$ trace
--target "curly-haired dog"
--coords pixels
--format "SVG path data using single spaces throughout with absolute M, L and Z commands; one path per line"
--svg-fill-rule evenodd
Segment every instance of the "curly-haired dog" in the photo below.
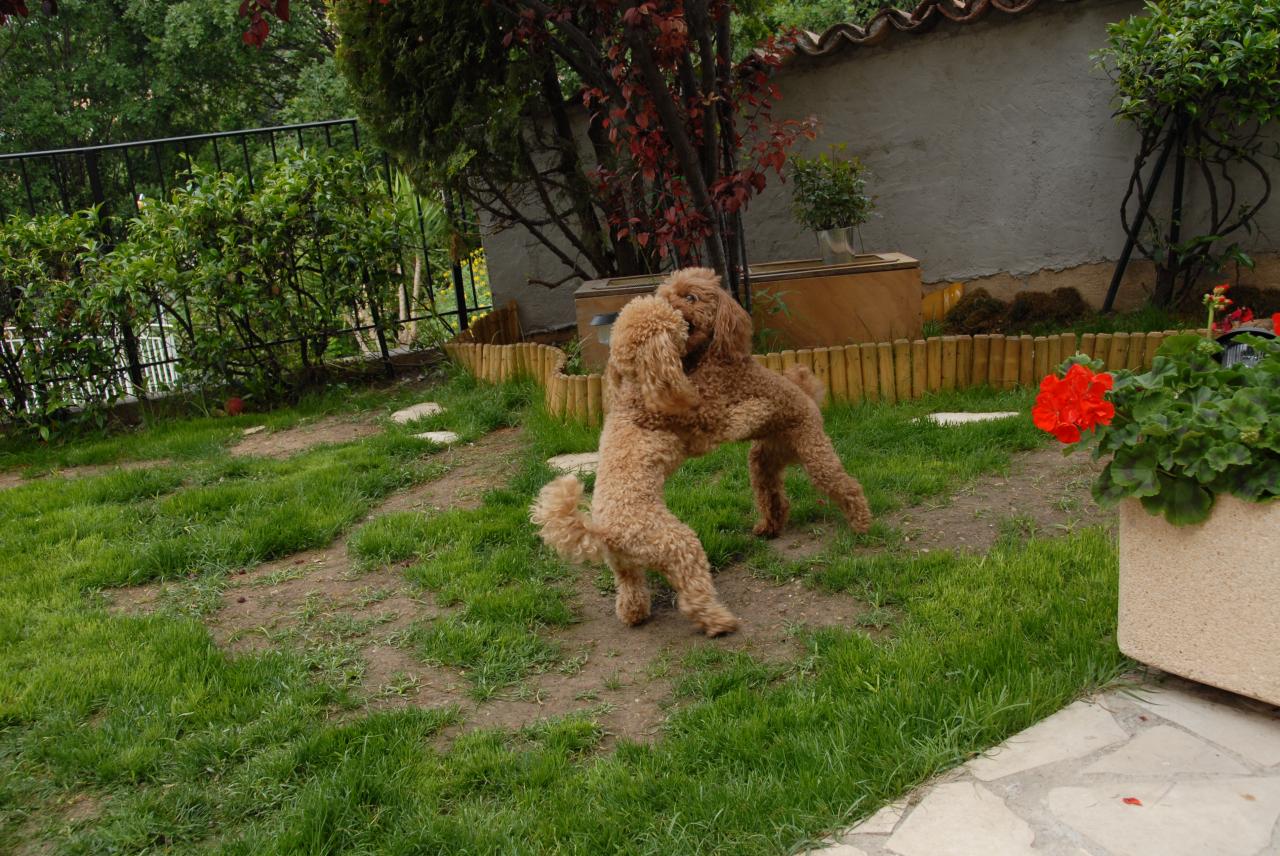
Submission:
M 761 518 L 754 531 L 765 537 L 777 536 L 785 524 L 789 507 L 783 488 L 783 472 L 788 463 L 801 462 L 815 484 L 832 498 L 856 532 L 866 531 L 871 517 L 860 484 L 846 473 L 825 431 L 819 409 L 822 386 L 806 368 L 798 367 L 781 376 L 757 364 L 750 356 L 751 320 L 708 269 L 692 268 L 675 271 L 652 296 L 631 300 L 613 325 L 607 374 L 611 406 L 601 435 L 599 464 L 590 516 L 580 509 L 584 486 L 573 476 L 561 476 L 543 488 L 530 514 L 545 541 L 569 561 L 606 561 L 616 577 L 616 616 L 630 626 L 645 620 L 651 611 L 645 569 L 659 570 L 676 590 L 679 609 L 711 637 L 736 630 L 739 622 L 717 597 L 705 552 L 693 531 L 666 508 L 662 491 L 667 478 L 688 458 L 705 454 L 724 442 L 754 440 L 749 456 L 751 480 Z

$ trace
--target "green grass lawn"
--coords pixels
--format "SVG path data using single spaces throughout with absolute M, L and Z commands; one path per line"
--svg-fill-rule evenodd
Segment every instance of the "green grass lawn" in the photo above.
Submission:
M 0 492 L 0 852 L 45 842 L 67 853 L 783 853 L 874 810 L 885 801 L 1113 679 L 1126 665 L 1114 646 L 1115 548 L 1106 532 L 1090 528 L 1055 539 L 1003 539 L 987 556 L 910 552 L 884 524 L 859 537 L 840 527 L 823 554 L 805 562 L 783 561 L 753 537 L 744 447 L 729 447 L 682 467 L 668 487 L 671 507 L 698 531 L 716 568 L 742 562 L 766 579 L 789 579 L 855 597 L 886 616 L 887 632 L 874 639 L 854 628 L 797 629 L 803 644 L 791 663 L 762 662 L 709 641 L 676 666 L 677 707 L 659 741 L 604 746 L 601 725 L 586 714 L 535 723 L 517 732 L 474 731 L 439 746 L 433 738 L 462 715 L 454 708 L 365 712 L 358 693 L 318 659 L 292 649 L 231 656 L 216 647 L 196 611 L 130 616 L 107 611 L 103 588 L 160 579 L 218 582 L 232 570 L 330 542 L 387 494 L 439 474 L 432 448 L 403 428 L 279 461 L 231 458 L 225 450 L 251 418 L 166 421 L 125 437 L 0 450 L 0 462 L 38 472 L 51 466 L 163 457 L 168 466 L 71 479 L 49 477 Z M 406 561 L 405 575 L 451 609 L 405 634 L 405 646 L 421 659 L 464 671 L 475 699 L 487 699 L 565 658 L 546 631 L 575 620 L 571 581 L 587 571 L 566 567 L 541 547 L 527 519 L 527 504 L 550 473 L 541 461 L 550 454 L 594 448 L 595 431 L 551 423 L 524 385 L 489 388 L 457 378 L 430 395 L 450 408 L 428 424 L 474 436 L 504 424 L 524 424 L 524 456 L 516 476 L 478 509 L 377 517 L 354 532 L 350 551 L 367 566 Z M 910 421 L 931 409 L 1023 409 L 1026 395 L 976 390 L 907 404 L 832 408 L 827 422 L 843 458 L 863 482 L 875 512 L 909 506 L 1007 466 L 1012 454 L 1043 442 L 1027 418 L 948 429 Z M 792 474 L 793 527 L 836 519 L 803 478 Z M 365 394 L 354 404 L 312 406 L 270 415 L 277 426 L 329 408 L 387 410 L 386 395 Z

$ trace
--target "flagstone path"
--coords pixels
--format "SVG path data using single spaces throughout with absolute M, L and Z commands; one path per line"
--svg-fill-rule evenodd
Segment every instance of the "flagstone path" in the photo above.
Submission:
M 1280 709 L 1178 679 L 1167 677 L 1156 683 L 1078 701 L 868 819 L 809 853 L 813 856 L 1276 856 L 1280 849 Z

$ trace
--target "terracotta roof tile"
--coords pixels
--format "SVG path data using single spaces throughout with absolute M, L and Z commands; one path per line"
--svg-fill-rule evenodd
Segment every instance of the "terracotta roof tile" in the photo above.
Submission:
M 796 47 L 798 53 L 814 57 L 830 55 L 846 47 L 879 45 L 895 31 L 917 34 L 929 31 L 941 21 L 946 20 L 960 24 L 972 23 L 995 11 L 1010 15 L 1021 15 L 1040 5 L 1043 0 L 922 0 L 910 13 L 898 8 L 883 8 L 863 26 L 847 23 L 833 25 L 820 34 L 801 32 Z M 1078 2 L 1078 0 L 1053 0 L 1059 3 Z

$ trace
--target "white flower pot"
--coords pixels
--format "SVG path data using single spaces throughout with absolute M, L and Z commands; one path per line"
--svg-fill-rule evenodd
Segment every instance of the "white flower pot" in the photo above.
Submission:
M 1120 506 L 1118 647 L 1134 659 L 1177 675 L 1274 704 L 1280 704 L 1280 502 L 1251 503 L 1220 494 L 1209 519 L 1197 526 L 1172 526 L 1161 516 L 1148 515 L 1137 500 L 1127 500 Z
M 856 259 L 855 227 L 841 227 L 816 232 L 817 240 L 824 264 L 844 264 L 851 263 Z

